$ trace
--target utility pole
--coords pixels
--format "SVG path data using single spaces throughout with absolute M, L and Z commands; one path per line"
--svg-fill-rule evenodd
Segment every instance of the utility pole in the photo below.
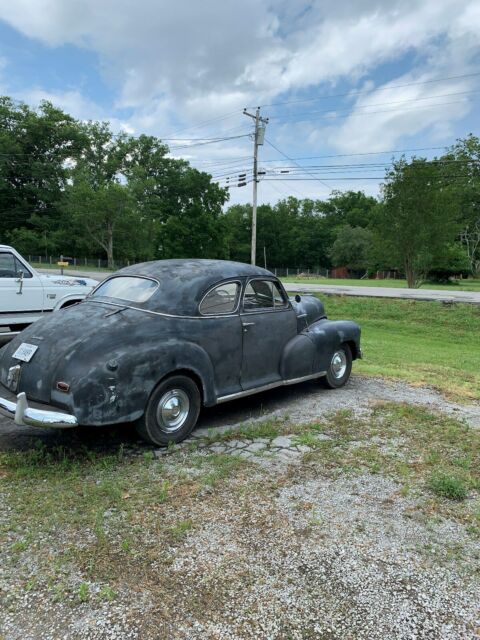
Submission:
M 257 107 L 255 114 L 248 113 L 246 109 L 244 109 L 243 113 L 255 120 L 254 145 L 253 170 L 253 193 L 252 216 L 251 256 L 251 264 L 255 266 L 256 260 L 256 237 L 257 215 L 257 197 L 258 175 L 258 147 L 264 144 L 265 129 L 268 122 L 268 118 L 264 118 L 260 116 L 260 107 Z

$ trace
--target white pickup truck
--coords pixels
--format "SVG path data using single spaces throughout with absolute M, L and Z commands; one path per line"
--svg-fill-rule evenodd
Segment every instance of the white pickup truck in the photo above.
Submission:
M 7 337 L 11 337 L 39 318 L 45 313 L 59 310 L 82 300 L 99 282 L 89 278 L 58 275 L 45 275 L 38 272 L 28 264 L 16 250 L 9 246 L 0 245 L 0 327 L 5 327 L 11 329 Z

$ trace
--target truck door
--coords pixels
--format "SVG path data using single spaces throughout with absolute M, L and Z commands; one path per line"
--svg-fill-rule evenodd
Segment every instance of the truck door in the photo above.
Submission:
M 0 250 L 0 326 L 2 323 L 2 316 L 10 318 L 15 315 L 16 322 L 21 322 L 22 313 L 26 316 L 30 313 L 33 315 L 42 313 L 44 304 L 43 301 L 43 287 L 39 279 L 8 250 Z M 16 318 L 18 313 L 18 321 Z

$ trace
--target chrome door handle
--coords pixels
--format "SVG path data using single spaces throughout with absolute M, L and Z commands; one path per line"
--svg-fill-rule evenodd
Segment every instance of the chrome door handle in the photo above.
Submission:
M 253 322 L 246 322 L 242 323 L 244 333 L 248 331 L 248 327 L 253 326 L 256 324 Z

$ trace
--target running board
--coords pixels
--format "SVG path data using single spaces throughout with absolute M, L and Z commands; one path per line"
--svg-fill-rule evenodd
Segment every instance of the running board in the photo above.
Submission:
M 219 397 L 217 400 L 217 404 L 219 404 L 248 396 L 282 386 L 292 385 L 325 376 L 328 372 L 324 371 L 305 376 L 287 380 L 281 380 L 270 383 L 269 384 L 228 395 Z

